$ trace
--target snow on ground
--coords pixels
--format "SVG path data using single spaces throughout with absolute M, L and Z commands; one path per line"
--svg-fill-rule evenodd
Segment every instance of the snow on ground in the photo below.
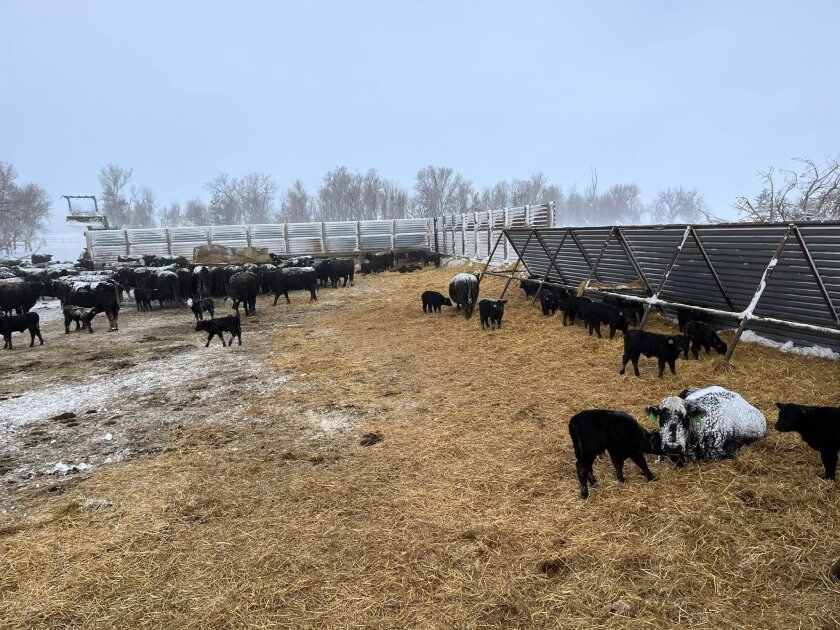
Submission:
M 757 343 L 764 346 L 777 349 L 782 352 L 800 355 L 803 356 L 825 358 L 835 360 L 840 360 L 840 353 L 835 352 L 829 348 L 818 346 L 795 346 L 792 341 L 781 342 L 777 342 L 757 334 L 753 331 L 747 330 L 741 336 L 742 341 Z

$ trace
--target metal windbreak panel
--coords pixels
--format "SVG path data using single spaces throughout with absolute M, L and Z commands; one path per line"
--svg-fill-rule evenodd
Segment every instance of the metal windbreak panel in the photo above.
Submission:
M 371 250 L 388 249 L 392 247 L 392 238 L 393 222 L 389 220 L 376 220 L 372 221 L 361 221 L 359 227 L 361 235 L 361 250 Z
M 197 247 L 208 244 L 208 227 L 189 226 L 191 227 L 169 228 L 170 249 L 172 256 L 183 256 L 191 260 L 193 255 L 193 251 Z
M 308 254 L 323 253 L 322 234 L 321 223 L 287 223 L 288 243 L 289 254 Z
M 209 226 L 210 241 L 214 244 L 224 245 L 230 247 L 244 247 L 248 245 L 247 226 L 241 225 L 226 225 L 222 226 Z
M 270 253 L 279 254 L 285 254 L 286 250 L 285 231 L 285 224 L 257 224 L 248 226 L 249 234 L 252 247 L 259 248 L 266 248 Z
M 326 241 L 325 248 L 327 253 L 347 253 L 357 251 L 358 224 L 354 221 L 344 221 L 340 222 L 332 222 L 324 223 L 324 230 L 326 237 Z
M 167 229 L 134 229 L 126 230 L 129 243 L 129 248 L 131 255 L 169 255 L 169 248 L 167 236 Z

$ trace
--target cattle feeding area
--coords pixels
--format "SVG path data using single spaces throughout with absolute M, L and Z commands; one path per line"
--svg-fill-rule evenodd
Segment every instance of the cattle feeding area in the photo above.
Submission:
M 776 401 L 838 406 L 840 370 L 836 361 L 790 355 L 754 343 L 742 344 L 733 363 L 705 355 L 680 363 L 675 375 L 657 379 L 655 359 L 641 359 L 641 377 L 619 375 L 623 340 L 592 337 L 580 323 L 564 327 L 561 313 L 549 316 L 511 285 L 502 328 L 489 331 L 453 308 L 424 313 L 421 292 L 445 292 L 454 273 L 476 273 L 481 267 L 449 265 L 439 269 L 357 276 L 354 287 L 320 288 L 315 302 L 302 290 L 273 306 L 273 294 L 257 296 L 256 315 L 242 318 L 242 346 L 206 348 L 188 307 L 139 312 L 125 302 L 116 332 L 64 334 L 63 321 L 42 321 L 45 346 L 21 347 L 4 356 L 0 428 L 4 442 L 1 528 L 0 619 L 6 627 L 542 627 L 836 627 L 840 622 L 840 585 L 827 576 L 840 551 L 840 485 L 823 480 L 819 456 L 794 434 L 775 432 Z M 643 410 L 688 388 L 717 385 L 737 392 L 767 417 L 768 436 L 740 449 L 736 459 L 676 466 L 647 460 L 658 480 L 647 484 L 636 466 L 625 467 L 626 484 L 615 482 L 609 457 L 594 461 L 600 483 L 585 502 L 580 499 L 568 418 L 591 407 L 628 411 L 646 430 L 657 430 Z M 504 284 L 500 278 L 484 277 L 478 298 L 498 297 Z M 676 335 L 676 325 L 653 316 L 650 331 Z M 230 313 L 219 300 L 216 317 Z

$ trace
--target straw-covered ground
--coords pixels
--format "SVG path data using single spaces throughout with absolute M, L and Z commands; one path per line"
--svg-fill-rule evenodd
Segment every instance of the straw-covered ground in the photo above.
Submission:
M 261 297 L 258 323 L 245 322 L 245 347 L 231 349 L 250 370 L 230 395 L 230 405 L 245 401 L 245 421 L 227 421 L 226 403 L 214 398 L 205 419 L 172 427 L 162 452 L 97 468 L 86 479 L 51 493 L 46 485 L 23 497 L 27 518 L 9 514 L 0 534 L 0 617 L 3 627 L 143 628 L 560 627 L 837 628 L 840 624 L 840 585 L 827 578 L 827 569 L 840 555 L 840 485 L 822 480 L 820 458 L 795 435 L 771 432 L 765 440 L 743 449 L 736 460 L 677 469 L 669 464 L 651 464 L 659 480 L 649 484 L 629 461 L 626 485 L 615 482 L 608 457 L 595 463 L 600 483 L 586 502 L 579 498 L 567 421 L 578 410 L 595 407 L 623 408 L 642 419 L 642 407 L 690 386 L 718 384 L 739 392 L 775 422 L 775 400 L 840 405 L 840 370 L 836 362 L 787 355 L 753 344 L 740 344 L 730 368 L 713 358 L 677 363 L 678 375 L 657 380 L 655 360 L 642 360 L 642 379 L 617 375 L 622 343 L 587 337 L 582 327 L 563 328 L 558 317 L 545 318 L 513 286 L 502 331 L 481 332 L 477 316 L 468 321 L 445 308 L 443 315 L 423 315 L 418 296 L 423 289 L 445 290 L 453 268 L 361 278 L 354 289 L 322 291 L 317 306 L 293 294 L 293 305 L 273 308 Z M 224 385 L 236 375 L 229 361 L 207 386 Z M 497 297 L 502 281 L 487 278 L 482 294 Z M 383 439 L 370 447 L 359 442 L 369 432 Z M 220 350 L 189 355 L 199 361 L 220 356 Z M 178 412 L 162 406 L 159 413 L 177 422 Z

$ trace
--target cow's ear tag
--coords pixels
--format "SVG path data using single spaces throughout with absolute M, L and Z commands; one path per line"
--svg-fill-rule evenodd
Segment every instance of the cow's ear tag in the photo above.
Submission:
M 657 418 L 656 414 L 652 413 L 651 412 L 648 416 L 648 419 L 653 422 L 657 420 Z
M 697 424 L 700 424 L 702 420 L 702 416 L 698 415 L 697 415 L 693 417 L 693 421 Z
M 668 343 L 669 345 L 673 345 L 674 344 L 674 340 L 671 338 L 669 338 Z

